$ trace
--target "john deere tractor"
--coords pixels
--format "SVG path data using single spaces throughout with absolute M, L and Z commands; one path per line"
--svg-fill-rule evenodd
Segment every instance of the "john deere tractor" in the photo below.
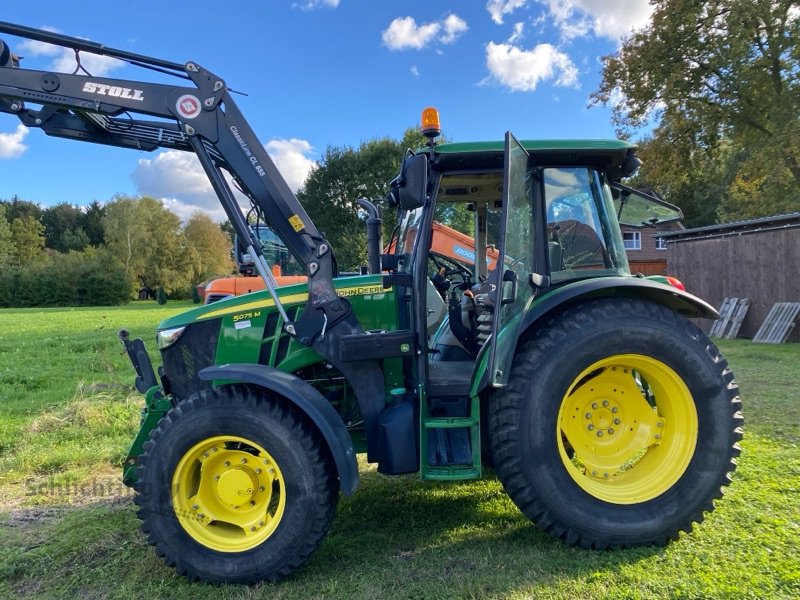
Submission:
M 193 309 L 160 323 L 156 338 L 162 365 L 155 371 L 141 341 L 119 333 L 136 371 L 136 388 L 145 395 L 144 419 L 124 463 L 124 482 L 133 487 L 143 531 L 166 562 L 191 579 L 245 583 L 283 578 L 305 563 L 330 527 L 339 495 L 353 495 L 359 484 L 358 453 L 385 475 L 417 474 L 420 479 L 456 481 L 481 478 L 483 466 L 490 463 L 511 499 L 539 527 L 570 545 L 599 549 L 665 544 L 710 512 L 735 467 L 742 422 L 738 390 L 724 357 L 690 318 L 717 318 L 714 308 L 682 289 L 629 273 L 619 222 L 652 222 L 680 216 L 675 208 L 621 184 L 639 165 L 634 146 L 624 141 L 518 141 L 508 132 L 503 142 L 437 144 L 438 114 L 426 109 L 421 127 L 430 145 L 406 154 L 383 207 L 396 212 L 397 225 L 385 252 L 371 220 L 368 275 L 338 277 L 334 251 L 295 198 L 233 100 L 226 82 L 197 63 L 176 64 L 45 31 L 0 22 L 0 32 L 113 57 L 181 78 L 171 85 L 24 69 L 6 44 L 0 44 L 0 111 L 54 136 L 143 150 L 178 149 L 195 153 L 267 289 Z M 269 224 L 304 270 L 308 282 L 277 288 L 259 242 L 248 227 L 224 171 L 248 197 L 257 219 Z M 471 257 L 463 262 L 431 250 L 433 218 L 472 238 Z

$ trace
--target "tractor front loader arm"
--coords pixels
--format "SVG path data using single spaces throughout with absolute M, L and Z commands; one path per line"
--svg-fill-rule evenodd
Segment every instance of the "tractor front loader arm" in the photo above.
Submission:
M 301 206 L 237 106 L 224 80 L 195 62 L 180 64 L 111 48 L 93 42 L 0 21 L 0 32 L 74 49 L 79 66 L 73 74 L 46 72 L 23 68 L 8 46 L 0 40 L 0 111 L 17 116 L 27 127 L 38 128 L 53 136 L 148 151 L 163 148 L 195 152 L 240 240 L 247 240 L 246 245 L 285 324 L 286 332 L 339 368 L 353 385 L 367 423 L 382 405 L 383 374 L 378 361 L 347 362 L 340 359 L 340 338 L 363 332 L 347 300 L 338 296 L 332 283 L 337 271 L 333 250 Z M 276 285 L 255 234 L 250 229 L 222 170 L 229 171 L 241 191 L 247 196 L 261 219 L 265 220 L 307 271 L 309 301 L 297 321 L 291 323 L 276 292 Z M 174 85 L 80 75 L 80 52 L 92 52 L 183 79 L 189 85 Z

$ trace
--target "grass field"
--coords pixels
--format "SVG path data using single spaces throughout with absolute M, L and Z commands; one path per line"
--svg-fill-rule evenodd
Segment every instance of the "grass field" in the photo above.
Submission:
M 412 476 L 386 478 L 362 463 L 362 484 L 354 497 L 341 499 L 331 532 L 308 564 L 284 583 L 251 587 L 191 585 L 164 566 L 139 531 L 129 492 L 119 482 L 119 464 L 137 427 L 141 399 L 130 387 L 134 376 L 115 334 L 121 326 L 150 342 L 156 322 L 187 307 L 183 304 L 138 303 L 121 308 L 0 310 L 0 597 L 48 598 L 487 598 L 800 598 L 800 345 L 768 346 L 739 341 L 720 344 L 735 372 L 745 401 L 746 435 L 733 484 L 708 520 L 668 547 L 602 552 L 572 549 L 535 529 L 510 502 L 491 473 L 485 480 L 461 484 L 422 483 Z

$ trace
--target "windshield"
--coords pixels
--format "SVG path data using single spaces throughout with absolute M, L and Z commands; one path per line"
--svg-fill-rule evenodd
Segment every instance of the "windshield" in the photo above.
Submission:
M 569 168 L 544 168 L 545 197 L 547 220 L 548 246 L 551 280 L 555 283 L 571 279 L 603 275 L 628 274 L 629 270 L 611 193 L 603 175 L 595 169 L 573 167 Z
M 424 207 L 419 207 L 409 211 L 401 212 L 396 229 L 397 233 L 397 239 L 392 241 L 392 252 L 398 255 L 399 262 L 398 266 L 398 270 L 406 272 L 411 272 L 413 263 L 412 257 L 417 237 L 418 236 L 424 213 Z
M 261 244 L 263 255 L 267 263 L 272 267 L 278 266 L 279 270 L 279 275 L 298 275 L 305 274 L 302 266 L 289 251 L 285 244 L 282 241 L 268 226 L 263 223 L 259 223 L 251 226 L 257 238 Z
M 648 197 L 637 194 L 638 190 L 627 188 L 614 190 L 614 206 L 620 224 L 642 227 L 671 222 L 681 219 L 683 215 L 678 207 L 670 204 L 652 195 Z

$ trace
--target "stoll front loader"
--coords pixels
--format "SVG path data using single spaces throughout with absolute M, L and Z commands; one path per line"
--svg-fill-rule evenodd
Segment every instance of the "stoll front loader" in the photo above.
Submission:
M 189 578 L 220 582 L 277 581 L 307 561 L 330 526 L 339 494 L 353 495 L 360 479 L 355 455 L 361 453 L 384 474 L 418 473 L 420 479 L 456 481 L 482 477 L 482 464 L 491 464 L 511 499 L 538 526 L 568 544 L 597 549 L 666 544 L 712 509 L 735 466 L 742 425 L 738 388 L 721 353 L 687 317 L 717 317 L 714 308 L 678 288 L 630 274 L 618 222 L 631 218 L 640 223 L 672 209 L 619 183 L 639 166 L 632 145 L 621 141 L 517 141 L 508 133 L 504 142 L 436 144 L 439 117 L 431 110 L 422 115 L 430 147 L 406 154 L 386 202 L 397 214 L 397 226 L 385 255 L 375 234 L 369 246 L 371 274 L 338 278 L 334 251 L 295 198 L 237 107 L 224 80 L 195 63 L 175 64 L 40 30 L 0 22 L 0 32 L 112 57 L 183 78 L 173 85 L 23 69 L 7 45 L 0 45 L 0 110 L 50 135 L 141 150 L 178 149 L 196 153 L 239 237 L 244 240 L 267 289 L 193 309 L 162 322 L 156 335 L 162 363 L 157 377 L 141 342 L 119 333 L 136 371 L 136 386 L 147 399 L 141 426 L 124 463 L 124 481 L 134 488 L 143 531 L 165 561 Z M 222 172 L 227 172 L 304 269 L 308 282 L 278 288 Z M 474 259 L 464 263 L 430 252 L 434 217 L 448 225 L 447 215 L 469 215 L 467 232 L 474 240 Z M 487 248 L 500 252 L 492 270 L 487 267 Z

